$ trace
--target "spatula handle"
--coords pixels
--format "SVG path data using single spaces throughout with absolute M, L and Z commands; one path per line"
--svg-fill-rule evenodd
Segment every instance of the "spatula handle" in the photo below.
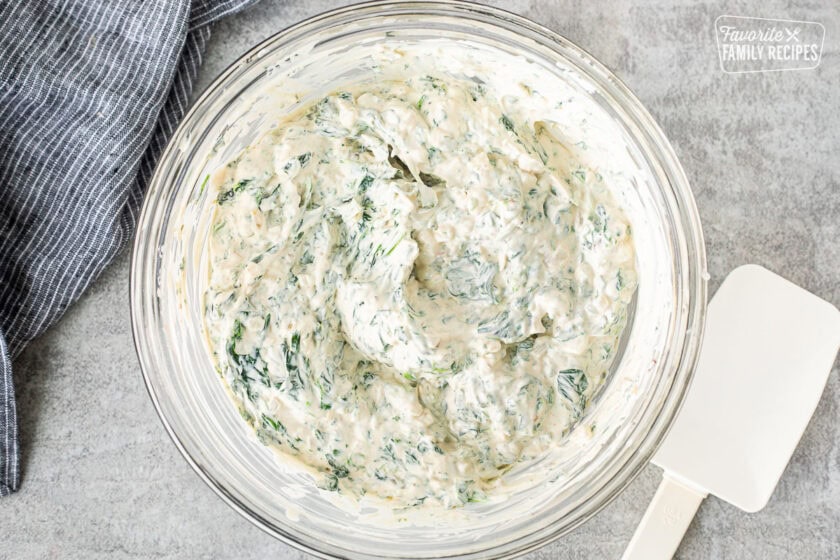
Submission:
M 654 496 L 622 557 L 622 560 L 668 560 L 672 558 L 699 506 L 707 494 L 680 482 L 666 472 Z

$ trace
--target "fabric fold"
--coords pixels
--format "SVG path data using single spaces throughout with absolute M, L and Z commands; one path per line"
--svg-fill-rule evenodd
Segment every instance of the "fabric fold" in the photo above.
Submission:
M 164 145 L 185 113 L 213 22 L 252 4 L 255 0 L 165 0 L 141 3 L 130 0 L 76 0 L 61 2 L 35 1 L 0 4 L 0 281 L 0 496 L 18 490 L 21 470 L 12 363 L 28 342 L 52 325 L 114 258 L 132 236 L 143 195 Z

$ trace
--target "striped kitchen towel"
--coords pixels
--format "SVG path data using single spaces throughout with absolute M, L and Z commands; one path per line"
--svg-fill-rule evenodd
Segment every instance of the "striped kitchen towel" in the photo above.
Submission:
M 11 362 L 27 343 L 60 317 L 129 240 L 133 232 L 143 193 L 163 146 L 184 113 L 213 21 L 243 8 L 255 0 L 0 0 L 0 496 L 18 490 L 21 467 Z

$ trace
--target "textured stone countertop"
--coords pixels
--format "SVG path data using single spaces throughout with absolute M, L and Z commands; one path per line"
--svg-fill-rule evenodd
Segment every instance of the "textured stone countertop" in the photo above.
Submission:
M 740 2 L 733 4 L 634 0 L 617 2 L 510 0 L 493 3 L 538 21 L 584 47 L 617 73 L 651 111 L 671 141 L 690 179 L 704 225 L 711 295 L 731 269 L 748 262 L 760 263 L 840 307 L 840 70 L 838 45 L 840 14 L 833 0 Z M 23 489 L 0 502 L 0 558 L 13 560 L 51 558 L 115 559 L 126 558 L 303 558 L 308 557 L 261 532 L 223 503 L 190 469 L 166 434 L 146 393 L 133 347 L 128 311 L 128 256 L 125 252 L 56 327 L 31 344 L 15 365 L 24 467 Z M 682 559 L 840 559 L 840 379 L 837 362 L 821 401 L 767 508 L 749 515 L 713 497 L 703 503 L 676 556 Z M 733 75 L 720 71 L 713 24 L 719 14 L 811 20 L 822 23 L 827 31 L 822 63 L 814 70 Z M 620 556 L 660 480 L 660 470 L 650 465 L 613 503 L 573 533 L 527 558 L 611 559 Z M 251 45 L 290 24 L 334 6 L 331 0 L 267 1 L 216 26 L 197 85 L 198 92 Z

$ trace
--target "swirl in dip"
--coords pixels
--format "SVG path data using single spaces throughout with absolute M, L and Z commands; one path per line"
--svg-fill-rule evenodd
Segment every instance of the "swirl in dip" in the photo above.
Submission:
M 480 68 L 471 73 L 423 72 L 429 53 L 389 52 L 389 64 L 404 67 L 402 79 L 385 79 L 336 91 L 291 113 L 211 177 L 217 200 L 209 246 L 210 280 L 206 300 L 205 326 L 218 369 L 242 414 L 264 442 L 312 469 L 321 487 L 354 497 L 383 498 L 396 507 L 432 504 L 450 507 L 485 499 L 512 466 L 540 458 L 569 432 L 606 378 L 636 285 L 635 260 L 630 225 L 598 169 L 585 162 L 586 143 L 571 141 L 555 118 L 567 102 L 524 82 L 500 93 Z

